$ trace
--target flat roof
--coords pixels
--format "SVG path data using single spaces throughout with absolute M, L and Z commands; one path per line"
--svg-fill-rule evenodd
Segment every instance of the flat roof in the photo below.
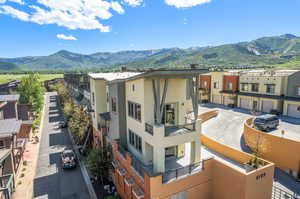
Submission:
M 12 95 L 0 95 L 0 101 L 18 101 L 20 97 L 20 95 L 18 94 L 14 94 Z
M 22 121 L 14 119 L 6 119 L 4 120 L 0 120 L 0 137 L 3 137 L 10 136 L 19 132 L 20 130 Z
M 108 73 L 90 73 L 88 74 L 91 78 L 99 80 L 113 81 L 114 80 L 123 80 L 134 76 L 137 75 L 142 74 L 139 72 L 112 72 Z
M 252 70 L 248 71 L 244 71 L 240 74 L 244 76 L 245 76 L 249 75 L 247 76 L 275 76 L 275 77 L 277 76 L 281 77 L 282 76 L 288 76 L 298 72 L 300 72 L 299 70 Z

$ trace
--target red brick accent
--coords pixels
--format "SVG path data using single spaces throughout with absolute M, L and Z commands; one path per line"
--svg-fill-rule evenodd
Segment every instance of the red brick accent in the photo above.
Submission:
M 232 83 L 232 90 L 230 91 L 238 91 L 239 89 L 239 76 L 229 75 L 225 75 L 223 79 L 224 83 L 223 84 L 223 90 L 228 91 L 229 89 L 229 83 Z

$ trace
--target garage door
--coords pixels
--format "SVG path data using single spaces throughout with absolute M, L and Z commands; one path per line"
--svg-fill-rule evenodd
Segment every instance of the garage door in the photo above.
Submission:
M 288 113 L 287 111 L 288 116 L 298 118 L 300 118 L 300 105 L 290 104 L 288 106 Z
M 267 101 L 263 100 L 262 103 L 262 112 L 269 113 L 270 113 L 270 112 L 273 108 L 274 106 L 274 102 L 272 101 Z
M 221 104 L 222 102 L 221 103 L 222 99 L 221 101 L 221 95 L 212 95 L 212 102 L 216 104 Z
M 249 109 L 251 109 L 250 102 L 250 100 L 248 99 L 240 98 L 240 108 Z
M 228 106 L 229 104 L 233 104 L 233 99 L 232 101 L 231 97 L 227 96 L 224 96 L 224 105 Z

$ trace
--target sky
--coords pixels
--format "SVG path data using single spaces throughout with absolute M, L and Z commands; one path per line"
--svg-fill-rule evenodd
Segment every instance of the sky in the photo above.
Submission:
M 243 41 L 249 41 L 261 37 L 278 35 L 289 33 L 300 36 L 300 0 L 170 0 L 0 0 L 0 57 L 12 57 L 48 55 L 63 49 L 73 52 L 88 54 L 99 52 L 113 52 L 125 50 L 140 50 L 176 47 L 185 48 L 197 46 L 212 46 Z

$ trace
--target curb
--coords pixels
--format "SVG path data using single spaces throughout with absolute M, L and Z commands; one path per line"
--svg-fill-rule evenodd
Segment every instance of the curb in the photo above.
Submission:
M 72 144 L 77 157 L 78 157 L 80 168 L 86 185 L 91 199 L 97 199 L 97 196 L 94 190 L 94 188 L 92 184 L 85 165 L 82 160 L 82 157 L 78 150 L 77 145 L 75 143 L 73 136 L 70 131 L 68 127 L 67 129 L 68 133 L 71 139 Z

